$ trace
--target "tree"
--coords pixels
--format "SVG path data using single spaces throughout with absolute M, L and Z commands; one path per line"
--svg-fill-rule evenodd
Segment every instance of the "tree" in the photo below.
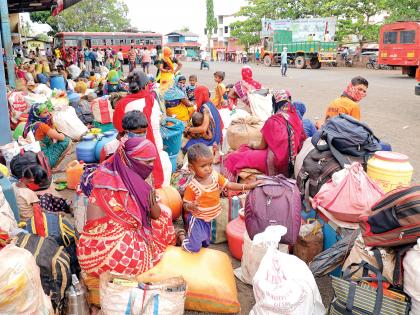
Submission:
M 217 28 L 217 21 L 214 15 L 214 9 L 213 0 L 206 0 L 206 9 L 207 15 L 206 24 L 208 43 L 208 49 L 210 49 L 210 44 L 213 31 L 213 30 Z
M 391 0 L 387 0 L 387 11 L 389 14 L 388 19 L 387 17 L 386 22 L 405 21 L 420 21 L 420 1 L 416 0 L 401 0 L 395 1 Z
M 76 31 L 89 31 L 93 32 L 120 31 L 131 26 L 127 16 L 128 8 L 123 0 L 101 0 L 99 6 L 97 0 L 83 0 L 63 11 L 61 13 L 54 17 L 48 11 L 31 13 L 31 19 L 36 22 L 46 23 L 50 25 L 53 30 L 53 33 L 65 31 L 75 32 Z
M 188 26 L 185 26 L 181 28 L 180 31 L 183 32 L 189 32 L 190 30 Z

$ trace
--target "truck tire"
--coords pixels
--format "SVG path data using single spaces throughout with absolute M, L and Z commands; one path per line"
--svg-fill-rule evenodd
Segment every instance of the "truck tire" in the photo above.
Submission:
M 414 78 L 416 75 L 416 67 L 411 67 L 413 66 L 409 67 L 408 72 L 407 70 L 407 75 L 410 77 Z
M 321 64 L 319 60 L 317 59 L 319 58 L 314 58 L 310 60 L 310 67 L 313 69 L 317 69 L 321 68 Z
M 417 83 L 415 87 L 415 95 L 419 95 L 420 97 L 420 83 Z
M 264 65 L 268 67 L 271 67 L 272 65 L 272 61 L 270 56 L 268 55 L 266 55 L 263 60 Z
M 298 56 L 297 58 L 296 56 L 295 62 L 294 60 L 295 66 L 296 68 L 301 69 L 305 69 L 307 65 L 306 66 L 306 61 L 304 56 Z

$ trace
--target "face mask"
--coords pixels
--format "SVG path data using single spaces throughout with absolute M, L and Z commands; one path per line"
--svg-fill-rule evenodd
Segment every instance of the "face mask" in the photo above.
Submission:
M 28 188 L 33 191 L 36 191 L 40 189 L 40 186 L 39 185 L 34 183 L 35 182 L 29 182 L 31 183 L 26 183 L 27 188 Z
M 146 138 L 147 133 L 138 134 L 130 132 L 129 133 L 128 131 L 127 136 L 129 139 L 138 137 L 145 138 Z

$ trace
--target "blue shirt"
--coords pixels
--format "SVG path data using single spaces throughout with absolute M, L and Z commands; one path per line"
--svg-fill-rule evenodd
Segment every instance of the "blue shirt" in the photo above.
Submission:
M 281 54 L 281 63 L 283 64 L 287 64 L 287 52 L 283 51 Z

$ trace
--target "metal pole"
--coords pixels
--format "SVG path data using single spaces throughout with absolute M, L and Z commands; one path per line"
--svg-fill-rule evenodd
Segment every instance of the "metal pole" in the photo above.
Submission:
M 6 85 L 4 63 L 1 59 L 0 66 L 0 145 L 4 145 L 12 141 L 10 124 L 10 120 L 8 106 L 7 94 Z M 0 34 L 0 54 L 3 60 L 2 54 L 3 52 L 3 48 L 1 38 L 1 32 Z
M 8 78 L 9 86 L 13 88 L 15 87 L 15 66 L 13 52 L 13 47 L 11 39 L 10 24 L 9 20 L 8 7 L 7 0 L 0 0 L 0 12 L 1 26 L 1 30 L 3 41 L 3 45 L 5 52 L 7 62 Z

